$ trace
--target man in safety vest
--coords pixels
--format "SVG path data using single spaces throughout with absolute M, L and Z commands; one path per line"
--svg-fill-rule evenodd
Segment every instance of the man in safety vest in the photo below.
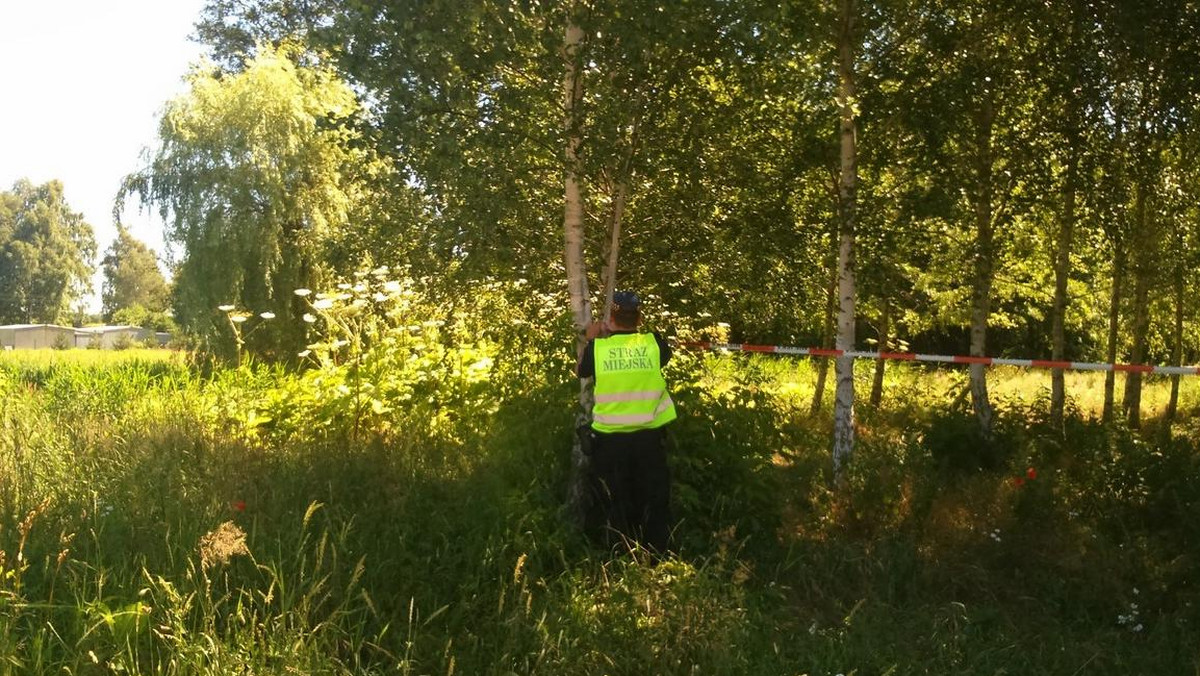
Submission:
M 671 348 L 658 333 L 638 333 L 641 300 L 631 290 L 614 293 L 611 313 L 606 322 L 592 323 L 584 333 L 589 340 L 580 357 L 577 374 L 581 378 L 595 377 L 591 462 L 592 512 L 589 516 L 590 526 L 606 526 L 606 541 L 615 536 L 629 538 L 660 554 L 667 550 L 670 536 L 670 478 L 666 455 L 664 426 L 676 419 L 676 412 L 661 370 L 671 358 Z

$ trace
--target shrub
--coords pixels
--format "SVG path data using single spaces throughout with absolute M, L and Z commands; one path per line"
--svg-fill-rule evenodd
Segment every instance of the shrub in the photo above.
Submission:
M 122 334 L 114 341 L 112 349 L 120 351 L 130 349 L 135 346 L 135 340 L 128 334 Z
M 975 416 L 971 413 L 952 410 L 941 410 L 931 414 L 921 440 L 922 445 L 941 469 L 951 473 L 968 473 L 983 470 L 995 470 L 1001 467 L 1007 455 L 1006 449 L 1010 448 L 1010 440 L 1001 428 L 994 429 L 990 436 L 984 434 Z

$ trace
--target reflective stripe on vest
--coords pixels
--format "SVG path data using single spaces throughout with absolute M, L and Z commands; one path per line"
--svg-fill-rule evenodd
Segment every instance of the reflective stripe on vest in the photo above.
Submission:
M 597 339 L 594 344 L 595 388 L 595 406 L 593 410 L 593 428 L 601 432 L 626 432 L 660 427 L 677 418 L 674 405 L 667 391 L 660 367 L 660 353 L 657 341 L 652 334 L 618 334 L 607 338 Z

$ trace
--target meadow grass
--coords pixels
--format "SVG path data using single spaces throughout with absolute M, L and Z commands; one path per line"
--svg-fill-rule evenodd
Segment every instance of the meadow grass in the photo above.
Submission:
M 40 367 L 57 364 L 91 367 L 108 367 L 125 362 L 163 362 L 182 361 L 187 359 L 187 353 L 174 350 L 147 348 L 131 348 L 122 350 L 74 349 L 58 350 L 54 349 L 0 350 L 0 362 L 10 368 L 18 365 Z
M 0 360 L 0 674 L 237 673 L 386 674 L 1199 674 L 1200 464 L 1197 453 L 1198 384 L 1185 379 L 1179 420 L 1170 428 L 1156 420 L 1166 381 L 1148 383 L 1145 432 L 1099 423 L 1094 373 L 1068 379 L 1072 413 L 1061 430 L 1046 421 L 1049 374 L 998 368 L 990 378 L 999 413 L 995 440 L 981 440 L 959 395 L 966 374 L 946 368 L 890 367 L 880 411 L 860 403 L 857 451 L 845 486 L 829 483 L 829 410 L 809 416 L 815 371 L 807 360 L 680 353 L 669 374 L 681 416 L 672 433 L 677 553 L 656 565 L 639 552 L 614 555 L 596 548 L 574 529 L 563 510 L 575 384 L 566 371 L 536 380 L 499 360 L 487 380 L 472 375 L 477 353 L 406 359 L 374 372 L 320 369 L 301 374 L 259 366 L 201 372 L 166 352 L 7 353 Z M 861 368 L 857 388 L 865 401 L 871 373 Z

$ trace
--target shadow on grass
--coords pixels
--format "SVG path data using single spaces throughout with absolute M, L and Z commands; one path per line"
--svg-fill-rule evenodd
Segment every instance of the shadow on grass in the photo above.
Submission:
M 807 494 L 793 494 L 780 543 L 789 550 L 774 578 L 789 587 L 788 602 L 794 610 L 792 629 L 807 650 L 837 649 L 856 656 L 855 665 L 865 673 L 997 673 L 1192 673 L 1200 663 L 1196 650 L 1200 597 L 1192 581 L 1198 576 L 1196 519 L 1200 506 L 1200 460 L 1194 440 L 1182 434 L 1146 436 L 1078 417 L 1068 419 L 1065 432 L 1052 430 L 1037 409 L 1005 410 L 998 449 L 981 449 L 966 415 L 934 412 L 925 422 L 890 429 L 877 427 L 862 435 L 846 485 L 837 491 L 822 490 L 827 456 L 821 447 L 781 469 L 795 486 L 815 487 Z

